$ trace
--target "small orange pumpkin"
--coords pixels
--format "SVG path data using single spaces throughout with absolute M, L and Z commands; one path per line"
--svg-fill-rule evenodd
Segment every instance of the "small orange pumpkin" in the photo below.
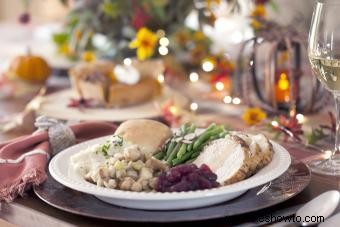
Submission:
M 15 57 L 11 63 L 9 69 L 10 72 L 12 73 L 17 77 L 23 80 L 33 83 L 43 83 L 47 80 L 51 73 L 51 69 L 47 62 L 41 57 L 33 55 L 32 56 L 29 52 L 27 55 Z

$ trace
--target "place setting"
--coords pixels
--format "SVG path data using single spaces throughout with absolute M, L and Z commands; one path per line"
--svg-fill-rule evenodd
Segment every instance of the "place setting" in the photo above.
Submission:
M 50 2 L 26 1 L 4 5 L 16 21 L 0 12 L 0 31 L 9 31 L 0 42 L 5 51 L 0 56 L 3 61 L 0 65 L 0 206 L 0 226 L 93 226 L 149 224 L 184 224 L 188 223 L 233 226 L 336 226 L 340 219 L 340 170 L 339 87 L 336 79 L 340 72 L 338 62 L 340 24 L 335 20 L 340 4 L 336 0 L 297 1 L 266 0 L 176 1 L 64 1 L 54 0 Z M 12 10 L 19 6 L 23 11 L 18 15 Z M 38 6 L 49 8 L 44 14 Z

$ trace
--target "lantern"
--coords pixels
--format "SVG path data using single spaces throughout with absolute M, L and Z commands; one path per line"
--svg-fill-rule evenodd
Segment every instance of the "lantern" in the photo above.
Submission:
M 297 112 L 311 112 L 316 111 L 324 106 L 328 99 L 324 89 L 320 85 L 317 79 L 313 76 L 308 63 L 302 61 L 306 60 L 301 56 L 307 56 L 303 41 L 304 40 L 293 28 L 283 28 L 271 23 L 267 26 L 267 30 L 258 33 L 257 36 L 244 42 L 242 46 L 238 59 L 237 69 L 235 74 L 234 85 L 234 93 L 243 98 L 244 103 L 250 105 L 259 106 L 270 112 L 277 113 L 287 113 L 294 114 Z M 246 52 L 250 53 L 250 57 L 245 61 Z

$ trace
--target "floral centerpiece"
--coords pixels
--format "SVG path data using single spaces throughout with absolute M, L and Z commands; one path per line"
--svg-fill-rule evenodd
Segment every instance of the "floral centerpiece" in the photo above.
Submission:
M 157 1 L 143 0 L 139 1 L 131 0 L 103 0 L 99 1 L 77 1 L 74 7 L 69 14 L 65 21 L 65 25 L 63 31 L 54 35 L 53 39 L 57 46 L 60 53 L 71 59 L 88 58 L 90 51 L 100 55 L 107 55 L 111 57 L 120 58 L 135 54 L 129 47 L 129 42 L 137 36 L 136 42 L 132 43 L 130 47 L 137 48 L 137 58 L 143 60 L 157 53 L 163 54 L 167 51 L 161 47 L 159 52 L 154 51 L 157 41 L 163 37 L 168 37 L 185 27 L 184 22 L 189 13 L 194 9 L 200 11 L 207 10 L 208 6 L 204 8 L 197 8 L 194 1 L 173 1 L 165 0 Z M 107 43 L 109 48 L 104 49 L 95 44 L 98 37 L 103 38 Z M 211 18 L 200 13 L 200 23 L 208 23 Z M 138 40 L 144 40 L 144 43 L 138 43 Z M 206 4 L 210 6 L 212 3 Z M 163 44 L 167 42 L 163 40 Z

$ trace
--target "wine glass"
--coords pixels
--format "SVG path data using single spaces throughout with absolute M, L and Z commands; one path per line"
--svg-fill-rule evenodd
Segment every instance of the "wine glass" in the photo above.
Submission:
M 309 163 L 311 170 L 318 173 L 329 175 L 340 175 L 340 23 L 339 19 L 340 9 L 340 0 L 317 0 L 313 15 L 309 36 L 308 55 L 313 71 L 323 86 L 333 94 L 335 100 L 336 122 L 335 146 L 331 156 L 327 159 L 321 158 L 313 161 Z

